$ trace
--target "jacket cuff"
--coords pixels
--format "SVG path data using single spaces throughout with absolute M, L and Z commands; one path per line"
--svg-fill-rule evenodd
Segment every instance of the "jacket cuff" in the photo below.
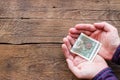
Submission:
M 120 65 L 120 45 L 119 45 L 114 54 L 112 58 L 112 62 L 116 63 L 116 64 Z
M 108 67 L 104 69 L 95 76 L 92 80 L 118 80 L 114 74 L 113 73 L 112 69 L 109 67 Z

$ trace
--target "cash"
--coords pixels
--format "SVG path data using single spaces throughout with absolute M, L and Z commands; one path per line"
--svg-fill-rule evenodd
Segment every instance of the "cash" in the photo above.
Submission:
M 86 59 L 86 60 L 93 61 L 93 60 L 97 54 L 100 49 L 101 45 L 102 44 L 98 41 L 88 36 L 83 33 L 80 34 L 80 35 L 73 46 L 70 51 L 73 53 L 78 55 Z

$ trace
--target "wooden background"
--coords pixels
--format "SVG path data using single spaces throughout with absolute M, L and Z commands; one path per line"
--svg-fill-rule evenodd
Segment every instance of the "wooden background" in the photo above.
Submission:
M 62 50 L 61 51 L 62 38 L 66 36 L 69 28 L 74 26 L 75 24 L 82 23 L 91 23 L 91 24 L 95 22 L 106 21 L 117 27 L 120 32 L 120 0 L 0 0 L 0 80 L 78 80 L 69 70 L 66 64 L 64 56 Z M 113 70 L 119 79 L 120 79 L 120 66 L 118 66 L 114 64 L 109 62 L 109 64 L 113 69 Z

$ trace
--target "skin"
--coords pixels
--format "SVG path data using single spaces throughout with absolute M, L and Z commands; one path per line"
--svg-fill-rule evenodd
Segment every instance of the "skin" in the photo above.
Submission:
M 64 43 L 62 45 L 62 49 L 64 53 L 67 63 L 69 68 L 76 77 L 80 79 L 91 79 L 95 77 L 99 72 L 108 67 L 108 66 L 104 59 L 98 55 L 97 55 L 93 61 L 94 62 L 90 62 L 86 60 L 81 57 L 74 54 L 70 52 L 70 50 L 75 41 L 75 39 L 70 36 L 68 36 L 64 38 L 63 41 Z
M 100 51 L 99 50 L 99 55 L 106 59 L 107 60 L 111 60 L 116 50 L 120 43 L 120 40 L 117 29 L 113 26 L 105 22 L 102 22 L 98 23 L 94 23 L 93 25 L 89 24 L 77 24 L 74 28 L 70 28 L 69 33 L 69 37 L 70 35 L 73 39 L 77 39 L 81 32 L 84 33 L 89 36 L 97 40 L 102 43 L 102 47 Z

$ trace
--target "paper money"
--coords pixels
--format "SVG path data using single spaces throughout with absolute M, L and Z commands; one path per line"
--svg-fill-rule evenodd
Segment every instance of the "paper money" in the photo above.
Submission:
M 71 52 L 80 56 L 90 61 L 94 61 L 93 60 L 97 54 L 101 46 L 101 43 L 94 39 L 82 33 L 80 35 L 71 49 Z

